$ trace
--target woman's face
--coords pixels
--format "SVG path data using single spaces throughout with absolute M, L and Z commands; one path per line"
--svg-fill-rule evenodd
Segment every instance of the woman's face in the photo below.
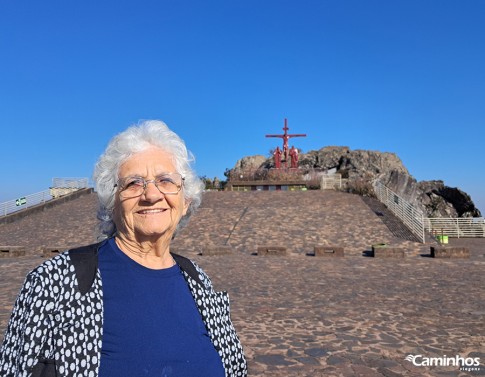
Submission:
M 175 194 L 162 194 L 153 182 L 149 182 L 140 196 L 126 195 L 127 191 L 120 187 L 117 191 L 113 217 L 118 233 L 132 240 L 140 242 L 151 240 L 156 241 L 161 235 L 170 240 L 182 216 L 186 214 L 189 204 L 184 199 L 183 188 Z M 164 173 L 177 173 L 172 160 L 172 155 L 159 148 L 153 147 L 133 155 L 121 165 L 118 175 L 120 179 L 131 177 L 140 177 L 146 180 L 152 180 Z

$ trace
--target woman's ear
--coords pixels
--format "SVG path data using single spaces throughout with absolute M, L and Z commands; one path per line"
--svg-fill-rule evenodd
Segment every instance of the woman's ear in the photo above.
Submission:
M 186 215 L 191 203 L 191 200 L 184 199 L 184 203 L 183 216 L 185 216 Z

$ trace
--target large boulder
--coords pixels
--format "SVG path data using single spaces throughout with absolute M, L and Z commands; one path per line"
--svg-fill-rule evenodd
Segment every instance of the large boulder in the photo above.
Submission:
M 322 168 L 330 169 L 334 168 L 338 169 L 340 165 L 340 160 L 346 156 L 351 152 L 349 147 L 341 146 L 329 146 L 321 149 L 317 151 L 311 151 L 307 153 L 303 153 L 300 155 L 299 162 L 299 167 L 316 168 Z
M 426 217 L 481 217 L 481 213 L 475 206 L 469 195 L 457 188 L 453 188 L 445 185 L 443 181 L 439 180 L 425 181 L 418 181 L 410 175 L 396 171 L 392 171 L 390 175 L 377 177 L 383 184 L 415 207 L 419 208 Z
M 407 170 L 397 155 L 393 153 L 385 152 L 361 150 L 352 150 L 348 147 L 329 146 L 316 151 L 310 151 L 301 155 L 299 163 L 299 166 L 303 168 L 315 168 L 338 171 L 345 178 L 353 179 L 366 177 L 370 174 L 373 176 L 381 174 L 389 174 L 393 171 L 396 171 L 408 174 Z
M 262 155 L 253 155 L 255 156 L 250 156 L 244 157 L 238 160 L 235 165 L 233 169 L 240 170 L 254 170 L 259 168 L 263 166 L 268 159 L 268 158 Z

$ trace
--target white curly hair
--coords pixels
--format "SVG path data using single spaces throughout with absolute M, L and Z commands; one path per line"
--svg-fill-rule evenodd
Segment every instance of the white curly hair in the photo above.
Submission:
M 104 239 L 113 236 L 116 232 L 116 227 L 113 220 L 113 212 L 115 201 L 116 189 L 115 185 L 119 178 L 118 174 L 120 166 L 131 156 L 154 146 L 162 149 L 172 155 L 177 172 L 185 178 L 183 191 L 185 199 L 190 203 L 186 215 L 182 217 L 177 227 L 177 231 L 185 226 L 190 216 L 200 204 L 204 185 L 191 167 L 194 157 L 187 149 L 183 140 L 163 122 L 158 120 L 147 120 L 134 125 L 112 138 L 103 154 L 99 158 L 95 166 L 93 177 L 99 201 L 98 214 L 99 223 L 98 228 L 98 239 Z

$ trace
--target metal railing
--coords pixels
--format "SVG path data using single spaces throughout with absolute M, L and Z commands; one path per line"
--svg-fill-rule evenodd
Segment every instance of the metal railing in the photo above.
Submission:
M 484 217 L 476 218 L 430 218 L 424 217 L 423 213 L 378 181 L 375 187 L 375 192 L 378 199 L 392 212 L 416 235 L 425 243 L 425 232 L 429 232 L 432 235 L 445 235 L 452 238 L 469 237 L 485 237 L 485 221 Z
M 446 235 L 453 238 L 468 237 L 485 237 L 485 220 L 482 216 L 481 218 L 424 218 L 424 226 L 427 231 L 434 235 Z
M 321 176 L 321 180 L 320 187 L 322 190 L 327 189 L 332 189 L 341 188 L 342 186 L 342 179 L 341 174 L 335 173 L 337 174 L 326 174 Z
M 44 190 L 44 191 L 33 194 L 28 195 L 12 200 L 2 203 L 0 203 L 0 216 L 5 216 L 12 213 L 40 204 L 52 199 L 52 196 L 50 190 Z
M 89 187 L 89 183 L 88 178 L 52 178 L 53 186 L 49 189 L 37 193 L 19 197 L 15 199 L 6 202 L 0 203 L 0 216 L 4 216 L 45 202 L 81 189 Z
M 228 177 L 229 181 L 279 181 L 284 180 L 288 181 L 292 180 L 319 180 L 320 176 L 325 173 L 324 169 L 308 168 L 282 168 L 278 169 L 274 168 L 249 168 L 247 169 L 232 169 L 230 172 Z
M 378 199 L 396 216 L 424 243 L 425 241 L 425 237 L 424 216 L 422 212 L 414 207 L 408 202 L 385 186 L 380 182 L 377 182 L 375 186 L 375 192 Z
M 59 188 L 77 188 L 75 189 L 87 188 L 89 184 L 88 178 L 53 178 L 52 181 L 52 187 Z
M 269 182 L 278 182 L 279 185 L 282 182 L 305 182 L 305 186 L 312 186 L 319 187 L 322 175 L 326 174 L 325 169 L 307 168 L 283 168 L 279 169 L 271 168 L 262 168 L 254 169 L 251 168 L 247 169 L 232 169 L 228 177 L 228 183 L 239 182 L 245 182 L 249 181 L 252 182 L 265 181 L 265 184 L 269 184 Z

